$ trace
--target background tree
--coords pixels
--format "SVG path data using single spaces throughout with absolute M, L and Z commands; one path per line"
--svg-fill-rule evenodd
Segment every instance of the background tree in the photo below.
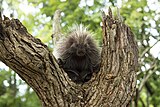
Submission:
M 138 42 L 140 59 L 139 60 L 140 64 L 140 68 L 137 73 L 138 77 L 137 84 L 139 100 L 138 101 L 138 106 L 160 106 L 159 101 L 159 77 L 160 73 L 159 72 L 159 50 L 158 52 L 159 44 L 159 8 L 157 5 L 160 3 L 157 1 L 138 0 L 134 0 L 130 1 L 122 0 L 121 10 L 121 14 L 124 18 L 125 23 L 129 25 L 136 36 Z M 22 22 L 27 28 L 29 32 L 39 38 L 44 42 L 52 49 L 51 40 L 52 29 L 51 20 L 54 12 L 57 8 L 61 9 L 64 13 L 62 13 L 62 26 L 64 26 L 63 32 L 67 29 L 68 25 L 69 26 L 76 22 L 77 23 L 84 23 L 85 25 L 89 25 L 89 29 L 94 30 L 92 29 L 97 29 L 93 31 L 97 34 L 96 38 L 100 40 L 101 45 L 101 29 L 99 26 L 101 21 L 99 11 L 101 9 L 107 8 L 109 6 L 117 6 L 118 4 L 117 0 L 103 1 L 98 1 L 94 0 L 94 5 L 87 3 L 89 1 L 84 1 L 83 4 L 79 1 L 48 1 L 42 0 L 37 2 L 30 0 L 27 2 L 21 1 L 1 0 L 1 6 L 3 14 L 7 15 L 11 14 L 21 20 Z M 30 9 L 27 10 L 32 10 L 32 12 L 25 12 L 24 7 L 25 2 Z M 1 86 L 10 87 L 5 82 L 6 78 L 1 82 Z M 6 77 L 7 73 L 0 72 L 2 77 Z M 16 84 L 17 89 L 19 89 L 19 84 Z M 21 103 L 25 102 L 21 97 L 21 99 Z M 6 97 L 7 99 L 13 99 L 10 97 Z M 33 6 L 37 11 L 33 10 Z M 11 87 L 7 90 L 12 90 Z M 6 4 L 9 6 L 6 8 Z M 8 103 L 10 103 L 6 100 L 4 100 Z M 14 77 L 11 75 L 12 79 Z M 18 79 L 17 81 L 22 81 Z M 9 91 L 4 91 L 7 93 Z M 75 22 L 72 21 L 75 20 Z M 36 105 L 33 106 L 36 107 Z

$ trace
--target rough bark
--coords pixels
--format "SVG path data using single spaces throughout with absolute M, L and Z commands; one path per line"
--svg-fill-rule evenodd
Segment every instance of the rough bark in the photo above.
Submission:
M 92 77 L 92 78 L 89 82 L 82 84 L 76 84 L 72 82 L 68 77 L 66 73 L 59 67 L 56 60 L 49 50 L 48 50 L 47 46 L 43 44 L 40 40 L 35 38 L 27 32 L 27 29 L 21 24 L 19 20 L 15 19 L 11 19 L 11 20 L 6 17 L 4 19 L 0 18 L 0 60 L 16 72 L 26 83 L 32 87 L 37 94 L 42 103 L 43 107 L 126 107 L 130 102 L 135 91 L 136 81 L 136 75 L 137 63 L 138 55 L 137 46 L 134 40 L 133 34 L 128 26 L 127 26 L 118 19 L 114 19 L 112 15 L 111 10 L 109 10 L 109 14 L 106 16 L 103 12 L 103 19 L 102 17 L 103 27 L 103 46 L 101 56 L 102 58 L 100 71 Z

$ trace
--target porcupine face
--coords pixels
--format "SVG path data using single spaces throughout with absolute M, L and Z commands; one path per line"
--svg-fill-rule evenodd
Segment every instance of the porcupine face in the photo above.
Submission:
M 70 55 L 71 54 L 78 57 L 83 57 L 87 55 L 88 55 L 90 49 L 88 48 L 91 48 L 88 43 L 89 41 L 89 39 L 92 39 L 86 35 L 72 35 L 74 36 L 70 36 L 68 42 L 70 46 L 69 45 L 68 51 L 70 51 Z

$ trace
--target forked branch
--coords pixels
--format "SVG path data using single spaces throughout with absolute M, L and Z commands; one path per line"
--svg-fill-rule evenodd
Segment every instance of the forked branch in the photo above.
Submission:
M 43 44 L 40 40 L 35 38 L 28 33 L 27 29 L 23 26 L 19 20 L 15 19 L 10 19 L 5 16 L 3 20 L 0 16 L 0 60 L 15 71 L 26 83 L 32 87 L 39 97 L 40 100 L 42 101 L 43 107 L 120 107 L 118 106 L 126 107 L 129 103 L 133 96 L 135 91 L 136 81 L 136 74 L 138 59 L 138 53 L 137 46 L 134 40 L 134 36 L 129 27 L 124 24 L 121 19 L 113 17 L 111 10 L 110 8 L 107 16 L 103 11 L 102 17 L 103 27 L 103 44 L 101 56 L 101 67 L 98 73 L 93 75 L 92 79 L 88 82 L 83 84 L 76 84 L 71 81 L 68 77 L 66 73 L 59 67 L 56 60 L 49 50 L 48 50 L 47 46 Z

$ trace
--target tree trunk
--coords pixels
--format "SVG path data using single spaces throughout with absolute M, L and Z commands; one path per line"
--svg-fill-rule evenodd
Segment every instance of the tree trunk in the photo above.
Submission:
M 98 73 L 93 75 L 92 79 L 88 82 L 83 84 L 76 84 L 71 81 L 68 77 L 66 73 L 59 66 L 55 58 L 45 45 L 38 39 L 34 37 L 28 33 L 26 28 L 22 25 L 20 21 L 16 19 L 11 19 L 11 20 L 6 17 L 4 19 L 0 18 L 0 60 L 12 69 L 29 85 L 30 85 L 37 94 L 42 103 L 43 107 L 126 107 L 130 102 L 135 92 L 136 80 L 136 73 L 138 60 L 138 55 L 137 46 L 134 40 L 134 36 L 129 27 L 121 22 L 120 18 L 116 19 L 113 18 L 110 8 L 108 16 L 103 13 L 102 17 L 103 27 L 103 44 L 101 56 L 101 67 Z

